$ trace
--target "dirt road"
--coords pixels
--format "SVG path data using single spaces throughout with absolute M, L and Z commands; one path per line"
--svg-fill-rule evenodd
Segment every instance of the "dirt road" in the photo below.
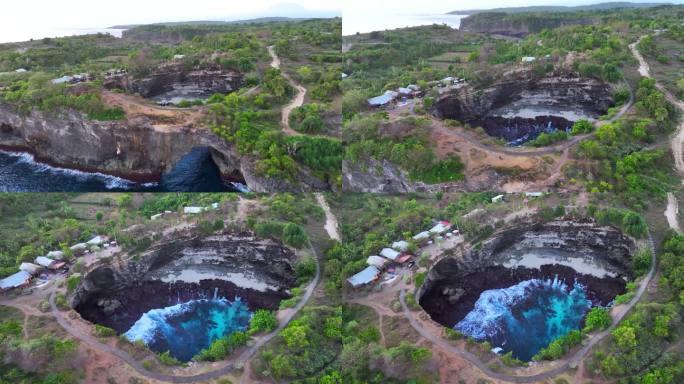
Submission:
M 281 72 L 284 78 L 286 78 L 290 84 L 297 92 L 294 98 L 282 109 L 281 126 L 284 133 L 288 135 L 300 135 L 302 134 L 290 128 L 289 119 L 291 113 L 294 109 L 303 105 L 305 96 L 307 92 L 307 89 L 296 83 L 286 72 Z M 268 51 L 272 58 L 271 67 L 278 69 L 280 70 L 281 62 L 275 51 L 275 46 L 268 46 Z
M 674 158 L 674 165 L 682 180 L 682 184 L 684 184 L 684 158 L 682 149 L 684 146 L 684 119 L 682 119 L 679 124 L 677 131 L 671 141 L 671 147 Z M 678 232 L 681 232 L 678 222 L 678 203 L 674 194 L 670 192 L 668 195 L 668 204 L 664 213 L 670 227 Z M 631 52 L 637 59 L 639 63 L 639 72 L 641 76 L 652 78 L 649 65 L 636 47 L 644 37 L 644 35 L 635 42 L 629 45 Z M 668 101 L 681 111 L 684 112 L 684 103 L 679 100 L 673 95 L 661 84 L 656 81 L 656 87 L 664 94 Z
M 341 238 L 338 231 L 338 223 L 336 218 L 332 212 L 326 200 L 322 193 L 315 193 L 316 198 L 319 204 L 325 212 L 326 219 L 325 228 L 330 238 L 334 240 L 341 241 Z

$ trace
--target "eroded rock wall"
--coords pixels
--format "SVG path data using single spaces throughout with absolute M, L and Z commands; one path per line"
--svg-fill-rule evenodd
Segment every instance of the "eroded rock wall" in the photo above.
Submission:
M 293 266 L 297 257 L 291 250 L 272 240 L 256 238 L 252 233 L 229 234 L 225 233 L 204 238 L 191 234 L 159 241 L 139 256 L 105 261 L 95 265 L 86 273 L 78 287 L 69 297 L 69 303 L 87 320 L 112 327 L 121 333 L 126 330 L 145 313 L 151 309 L 164 307 L 197 298 L 219 296 L 233 300 L 236 296 L 246 301 L 251 308 L 263 308 L 276 309 L 281 300 L 290 296 L 289 289 L 297 285 Z M 169 280 L 168 276 L 184 276 L 183 271 L 193 273 L 199 271 L 213 273 L 219 277 L 233 274 L 250 276 L 249 283 L 233 276 L 229 280 L 218 278 L 203 278 L 196 283 L 187 277 L 182 277 L 177 280 Z M 255 287 L 256 282 L 268 288 Z

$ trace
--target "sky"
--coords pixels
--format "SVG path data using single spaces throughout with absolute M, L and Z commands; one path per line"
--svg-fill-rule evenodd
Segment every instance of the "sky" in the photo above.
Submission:
M 291 17 L 319 15 L 329 16 L 341 14 L 342 0 L 152 0 L 4 0 L 0 14 L 0 42 L 19 41 L 35 38 L 74 34 L 68 31 L 90 28 L 106 28 L 114 25 L 135 24 L 146 24 L 158 22 L 204 20 L 236 20 L 267 16 L 286 16 Z
M 363 33 L 378 30 L 392 29 L 404 27 L 437 23 L 458 27 L 460 16 L 444 16 L 445 13 L 458 10 L 481 9 L 541 5 L 558 5 L 571 6 L 593 4 L 604 2 L 629 1 L 626 0 L 474 0 L 343 0 L 343 35 L 351 35 L 359 32 Z M 670 3 L 683 4 L 684 0 L 632 0 L 632 2 Z

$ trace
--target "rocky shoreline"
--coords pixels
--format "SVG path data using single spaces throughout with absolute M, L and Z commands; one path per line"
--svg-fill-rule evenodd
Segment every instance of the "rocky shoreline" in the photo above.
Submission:
M 171 239 L 160 240 L 136 258 L 107 260 L 97 263 L 87 271 L 79 285 L 68 298 L 71 306 L 86 320 L 111 327 L 118 332 L 124 332 L 147 311 L 201 298 L 224 297 L 230 301 L 239 296 L 252 310 L 261 308 L 276 309 L 280 301 L 290 297 L 290 289 L 296 285 L 294 266 L 297 257 L 291 250 L 272 240 L 256 238 L 252 233 L 225 233 L 204 237 L 188 234 Z M 268 289 L 258 290 L 226 276 L 232 272 L 239 273 L 248 272 L 252 281 L 267 282 Z M 194 271 L 201 268 L 217 273 L 214 277 L 194 279 L 172 278 L 177 272 Z
M 635 242 L 612 226 L 601 226 L 591 219 L 570 220 L 555 220 L 547 223 L 535 222 L 524 222 L 501 230 L 479 245 L 477 249 L 470 249 L 461 256 L 452 256 L 441 260 L 430 269 L 424 284 L 416 291 L 416 297 L 421 305 L 433 319 L 446 326 L 453 326 L 472 310 L 481 293 L 486 290 L 506 288 L 526 280 L 537 279 L 559 279 L 572 289 L 576 283 L 581 284 L 594 305 L 608 305 L 616 296 L 625 292 L 626 281 L 631 278 L 631 256 L 636 250 Z M 563 252 L 602 261 L 612 273 L 603 277 L 580 273 L 569 266 L 551 262 L 543 264 L 538 269 L 521 266 L 508 268 L 503 265 L 501 255 L 511 250 L 534 250 L 538 252 L 563 250 Z
M 616 296 L 625 292 L 626 283 L 624 279 L 612 277 L 601 278 L 584 274 L 579 274 L 570 267 L 555 264 L 543 266 L 539 269 L 521 267 L 513 268 L 507 268 L 500 265 L 487 266 L 462 278 L 456 283 L 449 281 L 443 281 L 434 285 L 421 297 L 420 304 L 432 319 L 445 326 L 452 327 L 465 317 L 473 308 L 481 293 L 487 290 L 507 288 L 526 280 L 539 279 L 544 280 L 556 278 L 566 284 L 569 290 L 573 289 L 576 283 L 581 284 L 584 288 L 588 298 L 594 306 L 607 306 Z

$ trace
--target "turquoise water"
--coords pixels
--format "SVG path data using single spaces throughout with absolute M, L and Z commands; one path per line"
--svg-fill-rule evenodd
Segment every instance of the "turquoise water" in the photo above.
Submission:
M 453 327 L 468 336 L 491 342 L 493 347 L 501 347 L 505 352 L 512 351 L 513 356 L 527 362 L 541 349 L 545 347 L 553 340 L 581 327 L 583 318 L 591 307 L 591 302 L 587 298 L 584 288 L 577 282 L 572 289 L 558 280 L 544 280 L 534 279 L 522 282 L 507 288 L 483 291 L 471 312 Z
M 124 335 L 130 340 L 141 340 L 153 351 L 162 353 L 168 350 L 172 356 L 181 361 L 188 361 L 199 352 L 209 346 L 215 340 L 237 331 L 246 330 L 252 315 L 247 305 L 238 298 L 231 302 L 222 298 L 216 299 L 199 299 L 163 308 L 150 310 L 141 317 Z

